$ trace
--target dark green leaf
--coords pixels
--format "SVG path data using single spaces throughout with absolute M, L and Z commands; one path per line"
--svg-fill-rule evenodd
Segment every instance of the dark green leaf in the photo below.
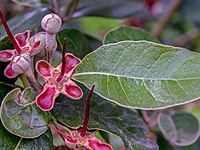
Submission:
M 145 41 L 124 41 L 117 43 L 104 45 L 95 51 L 89 54 L 82 60 L 81 64 L 77 67 L 73 76 L 76 80 L 83 83 L 88 87 L 95 85 L 95 92 L 109 100 L 124 106 L 145 109 L 155 109 L 169 107 L 186 103 L 199 99 L 200 95 L 200 90 L 199 86 L 200 82 L 200 54 L 189 51 L 185 49 L 168 46 Z
M 138 114 L 134 110 L 127 108 L 122 107 L 110 102 L 105 100 L 97 95 L 98 94 L 93 93 L 91 100 L 91 108 L 89 124 L 89 128 L 94 128 L 105 131 L 110 132 L 119 136 L 122 138 L 127 148 L 133 150 L 133 149 L 142 150 L 154 150 L 158 149 L 157 145 L 148 139 L 144 134 L 148 134 L 148 128 Z M 84 117 L 85 105 L 85 101 L 87 96 L 89 92 L 85 87 L 81 86 L 82 90 L 83 88 L 84 96 L 79 100 L 72 100 L 62 95 L 58 98 L 53 111 L 53 115 L 60 121 L 66 125 L 73 127 L 77 127 L 82 125 Z
M 21 96 L 21 92 L 19 88 L 16 88 L 7 94 L 2 103 L 1 108 L 1 115 L 0 113 L 2 123 L 7 130 L 13 134 L 24 138 L 34 138 L 39 136 L 44 133 L 47 129 L 47 125 L 39 128 L 30 128 L 30 126 L 36 126 L 43 125 L 47 124 L 47 120 L 48 120 L 44 112 L 37 107 L 34 101 L 35 99 L 28 103 L 23 103 L 23 100 Z
M 115 43 L 122 41 L 128 40 L 132 40 L 136 41 L 141 40 L 145 40 L 157 43 L 160 43 L 155 37 L 148 32 L 142 29 L 138 28 L 134 28 L 126 26 L 121 26 L 123 27 L 118 27 L 114 29 L 107 33 L 107 34 L 104 38 L 104 42 L 103 42 L 104 44 Z
M 10 86 L 5 84 L 6 83 L 0 82 L 0 105 L 3 99 L 6 95 L 6 94 L 12 90 L 14 88 Z
M 73 29 L 66 29 L 61 31 L 57 33 L 59 43 L 62 47 L 63 43 L 65 37 L 67 40 L 67 45 L 66 52 L 68 52 L 72 53 L 77 57 L 82 59 L 85 55 L 92 51 L 92 50 L 89 44 L 87 39 L 82 33 L 77 30 Z
M 161 112 L 158 117 L 158 125 L 165 138 L 173 145 L 178 146 L 186 146 L 191 144 L 195 142 L 198 138 L 200 134 L 199 126 L 199 122 L 197 118 L 196 118 L 192 115 L 188 113 L 176 113 L 172 115 L 162 114 Z
M 80 1 L 80 3 L 77 10 L 74 14 L 73 17 L 75 18 L 83 16 L 97 16 L 113 18 L 123 18 L 132 16 L 139 12 L 143 10 L 144 6 L 143 3 L 136 2 L 129 0 L 108 0 L 110 1 L 104 0 L 100 0 L 96 1 L 92 0 L 88 1 L 88 0 L 86 1 Z
M 158 134 L 157 135 L 157 143 L 159 147 L 159 150 L 175 150 L 175 148 L 171 145 L 170 144 L 167 140 L 166 142 L 166 139 L 162 136 Z
M 15 17 L 7 22 L 10 29 L 14 35 L 18 33 L 24 32 L 26 30 L 31 30 L 35 28 L 39 23 L 40 25 L 41 20 L 49 11 L 48 12 L 47 8 L 38 8 L 26 13 L 24 13 Z M 7 34 L 2 24 L 0 27 L 0 40 L 2 40 Z
M 14 135 L 7 131 L 2 124 L 0 120 L 0 149 L 3 150 L 14 150 L 15 147 L 18 143 L 20 139 L 20 137 Z
M 23 139 L 20 143 L 16 150 L 53 150 L 53 138 L 51 132 L 51 130 L 47 130 L 47 132 L 46 132 L 40 136 L 36 138 L 32 139 Z
M 24 139 L 14 135 L 7 131 L 0 122 L 0 149 L 3 150 L 37 150 L 52 150 L 53 148 L 52 144 L 53 142 L 51 131 L 49 130 L 42 135 L 37 138 L 33 139 Z

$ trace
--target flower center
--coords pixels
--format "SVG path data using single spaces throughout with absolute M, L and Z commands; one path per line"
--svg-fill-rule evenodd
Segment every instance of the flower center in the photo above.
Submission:
M 46 83 L 50 85 L 52 85 L 56 86 L 56 88 L 60 91 L 61 91 L 64 85 L 69 79 L 68 77 L 64 76 L 62 78 L 58 83 L 57 79 L 60 74 L 60 72 L 56 69 L 55 69 L 52 74 L 52 77 L 49 78 Z

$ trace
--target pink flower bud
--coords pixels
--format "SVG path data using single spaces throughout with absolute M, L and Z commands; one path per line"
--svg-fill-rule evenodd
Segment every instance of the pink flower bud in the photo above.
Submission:
M 30 63 L 31 61 L 30 56 L 27 54 L 22 54 L 18 56 L 15 56 L 12 62 L 13 62 L 12 69 L 15 73 L 19 74 L 23 73 L 30 67 L 31 67 Z
M 45 16 L 44 17 L 41 22 L 41 25 L 44 30 L 49 34 L 55 34 L 59 31 L 62 24 L 62 22 L 59 16 L 55 14 L 51 13 L 52 14 L 48 14 Z

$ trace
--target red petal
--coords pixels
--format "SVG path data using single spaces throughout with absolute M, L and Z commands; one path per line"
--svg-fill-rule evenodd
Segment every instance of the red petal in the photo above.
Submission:
M 15 78 L 18 74 L 13 71 L 12 66 L 12 62 L 5 68 L 4 72 L 5 76 L 7 76 L 9 78 Z
M 82 97 L 83 93 L 81 89 L 77 84 L 76 86 L 76 83 L 69 79 L 64 85 L 62 91 L 61 89 L 61 93 L 73 99 L 80 99 Z
M 29 42 L 28 41 L 30 35 L 30 31 L 28 30 L 24 31 L 26 32 L 16 34 L 14 37 L 16 40 L 19 46 L 22 47 L 26 46 Z
M 6 62 L 11 61 L 13 56 L 14 56 L 14 51 L 16 50 L 2 50 L 4 51 L 0 51 L 0 61 Z
M 48 62 L 42 60 L 38 62 L 37 61 L 36 68 L 37 72 L 43 77 L 45 81 L 50 77 L 51 77 L 52 73 L 51 75 L 52 72 L 55 68 L 48 63 Z
M 88 147 L 92 149 L 93 150 L 112 150 L 112 148 L 109 144 L 101 142 L 101 141 L 97 139 L 92 139 L 94 140 L 88 140 Z
M 69 77 L 70 77 L 73 71 L 78 64 L 80 64 L 81 61 L 82 60 L 76 57 L 72 54 L 71 53 L 67 53 L 65 56 L 65 63 L 66 61 L 65 69 L 65 73 L 64 74 L 68 76 Z M 61 70 L 61 64 L 58 66 L 59 70 Z
M 44 111 L 48 111 L 52 109 L 54 105 L 56 97 L 61 93 L 53 86 L 51 86 L 49 85 L 47 83 L 43 89 L 42 93 L 39 94 L 36 98 L 36 103 L 40 109 L 42 109 Z

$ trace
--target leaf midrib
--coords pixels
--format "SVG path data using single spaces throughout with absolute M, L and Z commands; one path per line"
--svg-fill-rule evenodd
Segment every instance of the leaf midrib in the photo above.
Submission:
M 76 80 L 76 77 L 80 76 L 89 75 L 101 75 L 112 76 L 126 78 L 133 79 L 146 80 L 150 80 L 165 81 L 178 81 L 193 80 L 200 79 L 200 77 L 186 78 L 179 78 L 181 79 L 173 78 L 152 78 L 144 77 L 146 78 L 138 77 L 129 76 L 114 74 L 110 73 L 96 72 L 86 72 L 84 73 L 77 73 L 73 74 L 74 79 Z

